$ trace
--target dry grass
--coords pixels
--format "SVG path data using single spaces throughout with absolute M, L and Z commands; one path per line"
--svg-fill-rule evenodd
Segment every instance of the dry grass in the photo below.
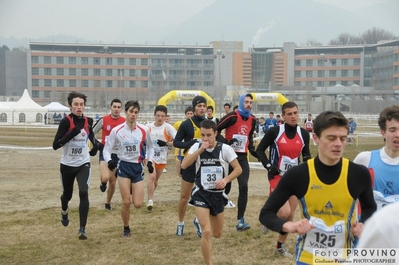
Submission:
M 76 238 L 78 223 L 78 201 L 77 186 L 70 204 L 70 225 L 64 228 L 59 221 L 60 213 L 59 198 L 61 191 L 58 174 L 60 151 L 46 150 L 18 150 L 0 149 L 1 162 L 0 167 L 0 199 L 2 203 L 0 210 L 0 237 L 3 241 L 0 245 L 0 264 L 203 264 L 199 243 L 192 221 L 194 214 L 194 207 L 187 207 L 185 237 L 174 236 L 177 218 L 177 202 L 180 186 L 179 178 L 175 177 L 173 160 L 169 160 L 168 172 L 162 176 L 159 188 L 156 192 L 156 198 L 154 210 L 150 212 L 145 209 L 131 209 L 131 221 L 132 237 L 128 239 L 121 239 L 122 225 L 120 214 L 120 194 L 116 191 L 113 202 L 114 212 L 104 211 L 105 194 L 99 191 L 99 168 L 94 157 L 92 161 L 92 180 L 90 186 L 90 209 L 87 228 L 89 239 L 81 242 Z M 244 232 L 235 232 L 236 209 L 226 209 L 225 214 L 225 227 L 221 239 L 212 239 L 214 264 L 294 264 L 291 259 L 280 257 L 275 253 L 276 233 L 262 234 L 258 220 L 259 211 L 267 198 L 268 184 L 265 172 L 260 170 L 252 170 L 249 187 L 250 196 L 245 219 L 251 224 L 252 228 Z M 46 129 L 18 127 L 0 127 L 0 145 L 13 145 L 42 147 L 51 145 L 56 128 Z M 348 146 L 344 155 L 352 160 L 359 151 L 380 148 L 382 142 L 380 138 L 365 138 L 360 140 L 360 147 Z M 287 242 L 288 248 L 293 252 L 296 236 L 290 235 Z M 234 182 L 231 196 L 234 202 L 237 197 L 237 183 Z M 312 146 L 312 152 L 314 156 L 316 148 Z

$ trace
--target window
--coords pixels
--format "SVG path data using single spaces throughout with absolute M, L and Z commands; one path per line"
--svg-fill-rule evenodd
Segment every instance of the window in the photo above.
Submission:
M 94 76 L 100 76 L 101 74 L 101 70 L 99 69 L 94 69 Z
M 88 68 L 82 68 L 81 71 L 81 75 L 84 76 L 88 76 L 89 71 Z
M 141 84 L 143 88 L 148 88 L 148 81 L 141 81 Z
M 64 57 L 58 57 L 57 55 L 56 59 L 56 63 L 59 64 L 63 64 L 64 62 Z
M 299 81 L 295 81 L 294 84 L 294 86 L 298 86 L 297 87 L 301 86 L 301 82 Z
M 64 75 L 64 68 L 57 68 L 57 75 Z
M 134 80 L 130 80 L 129 83 L 129 87 L 131 88 L 135 88 L 136 85 Z
M 319 87 L 323 87 L 324 85 L 323 86 L 323 81 L 317 81 L 317 86 Z
M 335 86 L 336 85 L 336 81 L 329 81 L 329 86 Z
M 81 86 L 84 87 L 88 87 L 89 85 L 89 81 L 87 80 L 82 80 L 81 82 Z
M 31 62 L 34 63 L 39 63 L 39 60 L 38 56 L 31 56 Z
M 348 86 L 348 81 L 341 81 L 341 85 L 346 86 Z
M 341 59 L 341 65 L 343 66 L 347 66 L 348 64 L 348 59 Z
M 336 70 L 330 70 L 329 73 L 329 77 L 336 77 Z
M 324 77 L 324 71 L 322 70 L 318 70 L 317 75 L 317 77 Z
M 341 70 L 341 76 L 343 77 L 347 77 L 348 75 L 348 70 Z
M 118 65 L 124 65 L 124 58 L 118 58 L 117 61 Z
M 357 77 L 360 76 L 360 70 L 354 70 L 353 73 L 353 75 Z
M 107 69 L 106 72 L 106 76 L 112 76 L 112 69 Z
M 134 69 L 129 69 L 129 76 L 136 76 L 136 72 L 135 74 L 136 70 Z
M 32 75 L 39 75 L 39 68 L 35 67 L 33 67 L 32 70 Z
M 60 79 L 58 79 L 57 82 L 57 87 L 64 87 L 64 80 Z
M 88 62 L 88 57 L 82 57 L 81 60 L 81 64 L 86 64 L 87 66 Z
M 76 68 L 70 68 L 69 71 L 69 75 L 72 76 L 76 76 Z
M 37 79 L 32 79 L 32 86 L 39 86 L 39 80 Z
M 44 91 L 44 97 L 46 98 L 50 98 L 51 94 L 51 91 Z
M 205 81 L 204 84 L 205 87 L 212 87 L 213 86 L 213 82 L 211 82 Z
M 146 58 L 142 58 L 141 61 L 141 65 L 144 66 L 148 65 L 148 59 Z
M 3 113 L 0 114 L 0 122 L 3 122 L 1 123 L 6 122 L 7 122 L 7 114 L 3 112 Z
M 49 56 L 44 56 L 44 63 L 47 64 L 51 64 L 51 57 Z
M 117 69 L 117 75 L 120 77 L 124 76 L 124 69 Z
M 50 79 L 45 79 L 44 82 L 44 86 L 47 87 L 51 87 L 52 83 L 51 81 L 53 80 Z
M 136 65 L 136 58 L 129 58 L 129 65 Z
M 76 64 L 76 57 L 69 57 L 69 64 Z
M 117 83 L 117 87 L 120 88 L 124 88 L 124 80 L 118 80 Z
M 354 60 L 354 64 L 355 66 L 359 66 L 360 64 L 360 58 L 355 58 Z
M 336 59 L 331 59 L 330 62 L 331 67 L 332 66 L 336 66 Z
M 313 77 L 313 71 L 308 71 L 310 70 L 306 71 L 306 77 L 309 77 L 307 78 L 312 77 Z
M 93 64 L 96 65 L 100 65 L 100 60 L 101 62 L 100 58 L 94 58 L 93 60 Z
M 312 66 L 313 66 L 313 60 L 309 59 L 306 60 L 306 65 L 307 67 Z
M 143 77 L 147 77 L 148 75 L 148 70 L 144 69 L 142 70 L 141 71 L 141 76 Z
M 52 73 L 51 69 L 52 70 L 51 68 L 44 68 L 44 74 L 47 75 L 51 75 Z
M 93 86 L 97 88 L 100 87 L 101 87 L 101 81 L 99 80 L 94 80 L 93 85 Z
M 33 90 L 32 93 L 32 97 L 35 98 L 39 98 L 40 96 L 40 95 L 39 91 L 35 90 Z
M 106 83 L 107 87 L 113 87 L 113 81 L 111 80 L 107 80 Z
M 295 71 L 295 77 L 299 78 L 300 76 L 301 78 L 301 71 Z
M 300 67 L 301 65 L 301 60 L 295 60 L 295 65 L 296 67 Z
M 69 80 L 69 87 L 76 87 L 76 80 Z
M 112 65 L 112 58 L 106 58 L 106 64 L 108 65 Z

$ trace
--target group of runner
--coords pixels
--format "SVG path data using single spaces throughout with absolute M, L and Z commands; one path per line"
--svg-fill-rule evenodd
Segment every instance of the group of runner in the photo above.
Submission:
M 86 99 L 84 94 L 73 92 L 68 95 L 68 104 L 72 112 L 61 121 L 53 143 L 54 150 L 63 147 L 60 169 L 63 192 L 61 196 L 61 222 L 65 227 L 69 224 L 68 203 L 72 196 L 74 179 L 78 182 L 80 202 L 79 208 L 80 220 L 78 239 L 87 239 L 85 228 L 89 209 L 88 188 L 91 176 L 89 155 L 93 156 L 100 150 L 101 191 L 105 192 L 108 187 L 105 209 L 112 210 L 111 202 L 117 179 L 122 198 L 121 215 L 123 223 L 123 237 L 131 237 L 129 223 L 131 202 L 137 209 L 142 206 L 144 199 L 144 168 L 148 168 L 149 177 L 147 185 L 148 200 L 147 209 L 152 210 L 154 206 L 154 194 L 160 177 L 166 166 L 168 150 L 174 145 L 177 173 L 181 178 L 181 192 L 178 204 L 178 221 L 176 231 L 177 236 L 184 236 L 184 219 L 188 203 L 194 205 L 196 209 L 193 223 L 201 240 L 201 248 L 206 264 L 211 264 L 211 236 L 221 237 L 224 221 L 223 208 L 235 205 L 228 200 L 232 180 L 237 178 L 238 190 L 236 231 L 243 231 L 250 228 L 244 217 L 248 200 L 248 182 L 250 174 L 248 152 L 260 161 L 267 171 L 270 186 L 269 197 L 260 212 L 259 220 L 264 225 L 262 230 L 265 234 L 270 229 L 279 233 L 275 250 L 284 256 L 292 256 L 284 244 L 288 233 L 299 233 L 296 257 L 297 264 L 311 264 L 313 257 L 312 250 L 315 242 L 320 243 L 319 235 L 335 235 L 329 247 L 340 248 L 353 247 L 354 237 L 360 237 L 364 222 L 376 211 L 376 201 L 380 207 L 397 201 L 399 192 L 399 180 L 395 174 L 399 168 L 399 106 L 388 107 L 380 113 L 379 124 L 385 145 L 381 150 L 360 153 L 353 163 L 342 157 L 348 135 L 348 121 L 341 112 L 326 111 L 321 113 L 312 122 L 312 133 L 299 126 L 299 114 L 297 105 L 293 102 L 283 103 L 281 116 L 284 122 L 269 127 L 256 149 L 253 138 L 257 123 L 256 117 L 251 113 L 253 101 L 252 94 L 244 94 L 240 96 L 238 107 L 230 112 L 230 104 L 225 104 L 225 115 L 218 121 L 213 115 L 213 108 L 207 106 L 205 97 L 197 96 L 192 100 L 192 106 L 185 110 L 186 119 L 171 125 L 166 122 L 167 107 L 159 105 L 154 110 L 154 122 L 146 125 L 137 122 L 141 106 L 134 100 L 126 102 L 124 107 L 126 118 L 121 117 L 122 102 L 115 98 L 110 105 L 111 114 L 104 116 L 94 126 L 92 119 L 83 115 Z M 310 136 L 317 145 L 317 157 L 311 158 L 309 147 Z M 299 200 L 303 219 L 294 222 L 294 213 Z M 357 201 L 361 204 L 362 212 L 357 222 Z M 93 135 L 101 129 L 102 133 L 101 143 Z M 88 150 L 89 139 L 93 148 Z M 337 231 L 336 226 L 344 228 Z

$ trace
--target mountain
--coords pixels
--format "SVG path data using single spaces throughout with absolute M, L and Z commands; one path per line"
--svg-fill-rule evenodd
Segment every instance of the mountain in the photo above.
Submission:
M 244 40 L 244 47 L 251 46 L 280 46 L 285 42 L 293 41 L 299 44 L 305 44 L 307 40 L 314 39 L 324 44 L 336 37 L 341 33 L 345 32 L 356 35 L 374 27 L 393 30 L 398 24 L 391 21 L 398 20 L 399 15 L 397 11 L 377 5 L 373 7 L 374 13 L 378 11 L 378 15 L 371 15 L 366 8 L 363 15 L 359 12 L 350 12 L 338 7 L 309 0 L 270 0 L 266 1 L 248 0 L 244 1 L 238 0 L 218 0 L 197 14 L 183 23 L 161 40 L 167 43 L 176 43 L 177 39 L 183 43 L 208 43 L 213 40 Z M 395 29 L 394 35 L 398 35 L 399 31 Z M 390 19 L 379 19 L 386 17 Z

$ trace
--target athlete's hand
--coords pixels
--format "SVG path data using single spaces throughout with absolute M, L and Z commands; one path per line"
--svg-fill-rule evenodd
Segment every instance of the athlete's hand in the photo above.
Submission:
M 269 172 L 270 174 L 275 175 L 279 175 L 281 171 L 280 170 L 277 166 L 273 165 L 269 166 L 271 167 L 266 167 L 266 168 Z
M 226 142 L 226 144 L 231 146 L 233 144 L 239 141 L 235 138 L 233 138 L 229 140 Z
M 97 154 L 98 150 L 97 145 L 93 145 L 93 146 L 89 153 L 91 157 L 92 156 L 95 156 Z
M 70 133 L 72 137 L 72 138 L 76 136 L 81 132 L 81 128 L 75 127 L 71 130 L 71 132 Z
M 315 225 L 310 223 L 308 219 L 305 218 L 298 221 L 294 222 L 289 221 L 283 224 L 282 230 L 283 232 L 292 233 L 297 233 L 301 235 L 305 234 L 311 230 L 312 229 L 316 227 Z
M 166 142 L 162 140 L 159 140 L 158 138 L 157 143 L 160 147 L 162 147 L 167 146 L 167 142 Z
M 112 171 L 117 167 L 117 163 L 115 161 L 111 160 L 109 161 L 108 162 L 108 168 Z
M 154 172 L 154 169 L 151 161 L 150 160 L 147 164 L 147 167 L 150 174 Z
M 360 223 L 353 223 L 352 226 L 352 232 L 354 236 L 359 237 L 360 237 L 363 230 L 363 225 L 364 227 L 363 223 L 359 222 Z

